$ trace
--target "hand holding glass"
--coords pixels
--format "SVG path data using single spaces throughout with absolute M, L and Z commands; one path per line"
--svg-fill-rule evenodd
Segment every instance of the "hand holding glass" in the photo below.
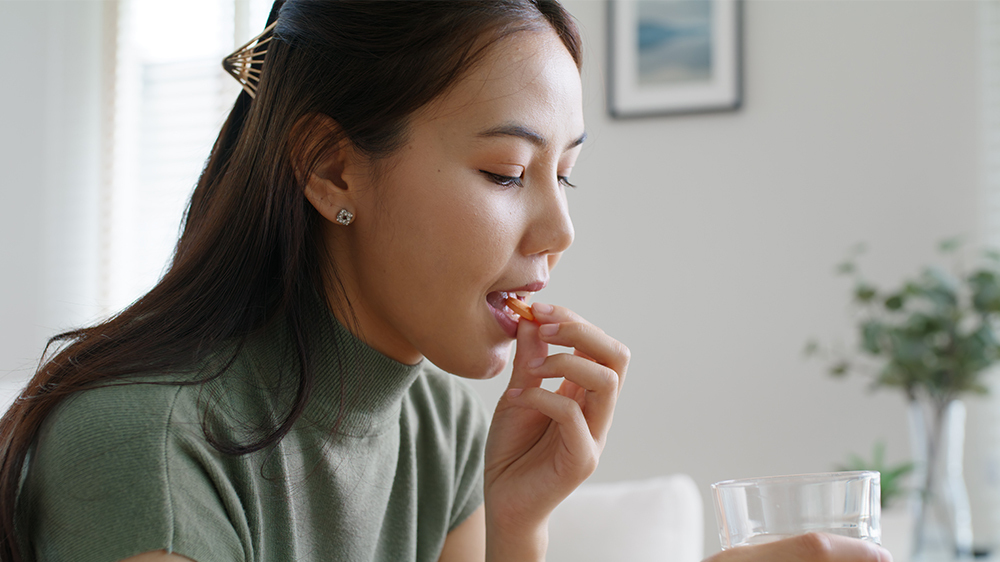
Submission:
M 880 543 L 881 539 L 880 514 L 880 473 L 868 471 L 855 471 L 767 477 L 724 481 L 712 485 L 722 549 L 774 541 L 810 532 L 820 532 L 847 536 Z

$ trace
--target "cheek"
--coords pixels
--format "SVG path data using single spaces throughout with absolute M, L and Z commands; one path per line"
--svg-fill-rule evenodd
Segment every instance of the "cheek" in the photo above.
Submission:
M 441 181 L 411 183 L 393 205 L 385 207 L 377 236 L 381 239 L 377 245 L 388 251 L 384 256 L 391 261 L 384 266 L 397 268 L 401 275 L 422 279 L 420 290 L 439 290 L 443 283 L 452 291 L 468 290 L 480 293 L 484 285 L 491 285 L 502 272 L 516 246 L 516 209 L 513 201 L 505 193 L 455 178 L 451 182 Z
M 437 244 L 437 259 L 442 270 L 449 272 L 449 276 L 456 281 L 477 284 L 491 284 L 502 272 L 507 263 L 514 244 L 513 238 L 512 214 L 502 205 L 490 198 L 467 193 L 465 197 L 456 197 L 447 204 L 447 212 L 439 216 Z

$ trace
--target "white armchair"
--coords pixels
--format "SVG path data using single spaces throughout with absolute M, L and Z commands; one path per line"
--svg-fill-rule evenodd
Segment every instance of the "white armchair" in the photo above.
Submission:
M 585 484 L 568 497 L 550 517 L 548 562 L 699 562 L 703 555 L 703 507 L 700 494 L 693 480 L 685 475 L 674 475 L 645 480 L 608 483 Z

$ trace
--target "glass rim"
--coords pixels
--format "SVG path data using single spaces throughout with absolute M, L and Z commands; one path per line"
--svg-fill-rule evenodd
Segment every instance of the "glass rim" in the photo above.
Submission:
M 713 490 L 721 488 L 737 488 L 767 484 L 788 484 L 834 482 L 856 479 L 870 478 L 881 474 L 877 471 L 866 470 L 864 471 L 836 471 L 816 473 L 806 473 L 745 478 L 725 480 L 711 484 Z

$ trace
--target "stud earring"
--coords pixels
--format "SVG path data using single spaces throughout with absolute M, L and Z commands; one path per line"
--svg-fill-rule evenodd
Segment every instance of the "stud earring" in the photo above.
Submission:
M 350 225 L 354 219 L 354 214 L 346 209 L 341 209 L 335 218 L 336 222 L 344 226 Z

